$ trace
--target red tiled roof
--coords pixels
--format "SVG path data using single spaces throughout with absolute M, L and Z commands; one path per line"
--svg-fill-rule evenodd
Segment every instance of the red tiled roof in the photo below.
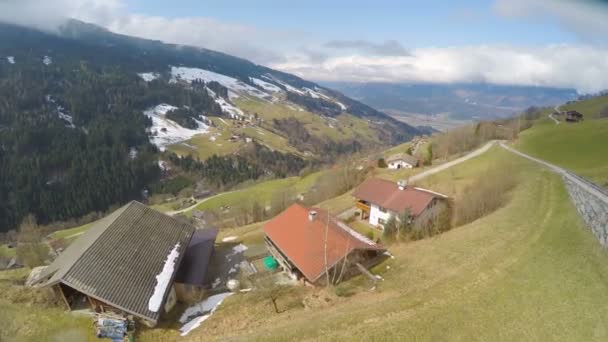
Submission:
M 373 178 L 367 180 L 358 187 L 353 194 L 354 197 L 380 206 L 395 212 L 400 213 L 409 208 L 411 216 L 416 216 L 420 215 L 434 198 L 445 198 L 446 196 L 426 190 L 408 186 L 401 191 L 396 183 L 386 180 L 377 178 Z
M 358 233 L 323 210 L 318 208 L 308 208 L 298 204 L 294 204 L 264 225 L 264 232 L 268 237 L 278 248 L 302 273 L 310 282 L 316 282 L 325 272 L 325 241 L 327 241 L 327 265 L 329 269 L 355 249 L 384 250 L 383 246 L 377 244 Z M 309 211 L 316 211 L 317 215 L 311 222 L 309 219 Z

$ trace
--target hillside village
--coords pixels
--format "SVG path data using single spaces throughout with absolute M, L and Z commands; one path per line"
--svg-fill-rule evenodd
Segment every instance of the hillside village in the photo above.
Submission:
M 603 235 L 593 228 L 601 243 L 594 239 L 569 202 L 558 177 L 486 140 L 476 140 L 473 153 L 465 151 L 446 158 L 400 168 L 386 163 L 395 152 L 409 155 L 417 142 L 408 143 L 375 156 L 376 161 L 366 168 L 366 176 L 344 194 L 308 206 L 303 196 L 296 196 L 285 203 L 283 210 L 267 220 L 243 226 L 235 226 L 205 210 L 190 208 L 191 218 L 180 213 L 172 217 L 140 203 L 132 202 L 74 234 L 66 248 L 56 250 L 58 257 L 48 265 L 31 272 L 13 261 L 12 270 L 0 272 L 2 278 L 29 275 L 26 285 L 1 285 L 11 293 L 50 293 L 44 297 L 58 304 L 55 310 L 96 318 L 97 330 L 82 329 L 81 333 L 115 338 L 132 334 L 141 338 L 184 339 L 211 334 L 215 337 L 248 334 L 245 326 L 231 332 L 222 328 L 238 317 L 252 324 L 269 324 L 286 315 L 300 322 L 313 313 L 329 312 L 335 306 L 352 313 L 352 306 L 405 291 L 423 301 L 425 290 L 417 294 L 406 288 L 394 288 L 405 277 L 418 269 L 421 285 L 434 287 L 433 282 L 445 277 L 464 284 L 473 280 L 452 274 L 427 274 L 432 259 L 440 269 L 448 266 L 441 258 L 442 253 L 427 260 L 419 259 L 442 244 L 446 253 L 456 247 L 451 240 L 470 239 L 475 246 L 469 253 L 499 253 L 502 248 L 518 248 L 516 234 L 531 234 L 526 230 L 510 232 L 491 250 L 466 232 L 472 229 L 485 236 L 480 229 L 513 225 L 521 214 L 505 221 L 500 217 L 525 207 L 533 221 L 539 205 L 549 205 L 542 197 L 540 202 L 534 199 L 538 186 L 560 187 L 557 215 L 546 218 L 555 224 L 542 224 L 539 229 L 561 226 L 585 249 L 592 249 L 596 258 L 608 258 L 601 246 Z M 526 152 L 529 139 L 536 138 L 537 130 L 561 129 L 545 111 L 509 144 Z M 488 191 L 507 192 L 511 198 L 501 197 L 494 205 L 486 200 L 485 211 L 469 216 L 467 205 L 477 197 L 489 195 L 470 192 L 489 187 Z M 480 171 L 495 179 L 515 178 L 501 190 L 475 179 Z M 257 321 L 249 309 L 235 313 L 235 308 L 243 305 L 266 312 L 269 321 Z M 441 141 L 449 138 L 442 134 L 422 139 L 423 143 L 434 145 L 433 151 L 441 151 Z M 594 127 L 601 130 L 605 121 L 588 116 Z M 274 330 L 280 339 L 291 335 L 286 330 Z M 229 195 L 205 193 L 203 200 Z M 350 167 L 357 171 L 360 161 L 353 161 Z M 416 160 L 429 160 L 428 156 L 419 154 Z M 551 251 L 551 245 L 542 244 L 545 251 Z M 585 101 L 570 106 L 584 107 Z M 431 148 L 417 148 L 427 154 Z M 496 162 L 502 166 L 486 169 Z M 569 222 L 566 227 L 554 220 Z M 459 267 L 479 267 L 468 263 Z
M 608 3 L 561 0 L 431 2 L 265 3 L 245 1 L 176 4 L 161 2 L 19 0 L 0 4 L 0 342 L 185 341 L 608 341 L 608 86 L 608 49 L 602 41 L 608 22 Z

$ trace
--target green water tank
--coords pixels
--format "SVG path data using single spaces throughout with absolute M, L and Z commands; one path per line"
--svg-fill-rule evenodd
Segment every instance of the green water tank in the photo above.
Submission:
M 278 263 L 276 259 L 272 256 L 268 256 L 263 259 L 264 266 L 269 270 L 276 270 L 278 267 Z

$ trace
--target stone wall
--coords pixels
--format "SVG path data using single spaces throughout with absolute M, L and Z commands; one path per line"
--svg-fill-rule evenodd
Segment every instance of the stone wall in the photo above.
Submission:
M 567 171 L 563 177 L 569 194 L 579 213 L 585 222 L 591 229 L 593 233 L 599 241 L 602 246 L 608 248 L 608 191 L 600 188 L 594 184 L 579 177 Z

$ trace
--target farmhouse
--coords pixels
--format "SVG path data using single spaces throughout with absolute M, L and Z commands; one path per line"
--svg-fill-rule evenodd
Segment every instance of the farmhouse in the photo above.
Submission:
M 418 167 L 420 161 L 415 157 L 405 153 L 400 153 L 391 156 L 386 159 L 387 164 L 389 169 L 413 168 Z
M 364 219 L 369 219 L 369 223 L 374 226 L 378 226 L 382 228 L 391 216 L 398 216 L 408 209 L 412 222 L 415 227 L 419 227 L 431 224 L 440 213 L 447 208 L 447 204 L 448 197 L 442 194 L 418 187 L 413 187 L 409 186 L 403 181 L 396 183 L 387 180 L 376 178 L 372 178 L 367 180 L 358 187 L 352 195 L 359 200 L 355 206 L 361 210 L 361 217 Z
M 189 286 L 201 286 L 213 247 L 216 231 L 195 233 L 195 227 L 151 209 L 140 203 L 133 201 L 94 224 L 74 242 L 34 279 L 32 285 L 52 288 L 57 295 L 61 297 L 69 310 L 85 309 L 89 308 L 96 312 L 112 312 L 120 315 L 137 317 L 150 327 L 156 325 L 162 314 L 171 310 L 177 300 L 174 283 L 178 275 L 177 281 Z
M 578 122 L 583 120 L 583 114 L 580 113 L 576 111 L 568 111 L 566 112 L 565 113 L 565 118 L 566 122 Z
M 303 278 L 307 281 L 314 284 L 327 283 L 328 279 L 333 283 L 337 283 L 346 278 L 355 274 L 377 262 L 384 251 L 384 247 L 372 241 L 354 230 L 331 215 L 327 211 L 317 208 L 309 208 L 295 204 L 264 225 L 266 247 L 277 261 L 281 268 L 294 278 Z

